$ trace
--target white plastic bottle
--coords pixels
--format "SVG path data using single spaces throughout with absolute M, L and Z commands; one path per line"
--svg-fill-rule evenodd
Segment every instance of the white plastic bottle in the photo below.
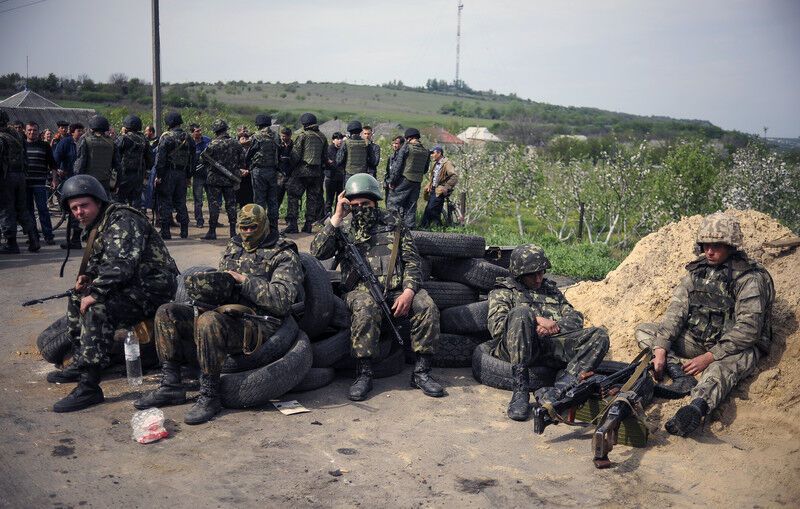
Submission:
M 133 331 L 128 331 L 125 339 L 124 352 L 126 363 L 126 367 L 128 384 L 133 387 L 141 386 L 143 382 L 142 365 L 140 355 L 140 349 L 138 339 Z

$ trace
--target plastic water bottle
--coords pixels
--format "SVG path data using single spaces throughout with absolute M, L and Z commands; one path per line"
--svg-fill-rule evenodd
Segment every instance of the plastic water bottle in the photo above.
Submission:
M 142 368 L 140 356 L 140 349 L 138 339 L 133 331 L 128 331 L 125 339 L 124 350 L 128 384 L 133 387 L 141 386 L 143 382 Z

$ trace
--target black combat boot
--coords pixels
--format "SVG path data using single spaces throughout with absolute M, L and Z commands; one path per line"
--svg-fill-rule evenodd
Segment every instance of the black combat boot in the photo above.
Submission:
M 28 252 L 38 252 L 41 247 L 38 235 L 36 231 L 28 232 Z
M 186 401 L 186 392 L 181 382 L 181 367 L 177 362 L 165 361 L 162 366 L 162 376 L 160 384 L 157 389 L 146 394 L 134 402 L 134 407 L 141 410 L 153 407 L 158 407 L 184 404 Z
M 357 359 L 357 375 L 356 379 L 350 388 L 348 398 L 353 401 L 360 401 L 365 400 L 368 393 L 372 390 L 373 384 L 372 380 L 373 378 L 372 364 L 370 358 L 364 358 L 360 359 Z
M 185 414 L 184 421 L 186 424 L 193 425 L 204 423 L 210 420 L 221 411 L 222 406 L 218 392 L 220 380 L 220 375 L 207 375 L 203 374 L 200 378 L 200 394 L 197 400 L 190 410 Z
M 216 232 L 216 227 L 214 226 L 209 226 L 208 232 L 201 238 L 204 240 L 215 240 L 217 239 Z
M 411 375 L 410 384 L 411 387 L 421 389 L 425 395 L 432 397 L 441 397 L 445 395 L 443 387 L 434 379 L 430 376 L 432 355 L 428 354 L 418 354 L 416 356 L 416 363 L 413 371 Z
M 524 421 L 528 419 L 530 414 L 530 398 L 529 389 L 530 385 L 529 372 L 527 366 L 520 364 L 512 365 L 513 381 L 513 394 L 507 410 L 507 414 L 510 419 L 517 421 Z
M 553 403 L 561 399 L 567 390 L 568 390 L 578 383 L 577 377 L 564 373 L 557 378 L 552 387 L 543 387 L 535 391 L 535 396 L 538 404 L 542 406 L 547 403 Z
M 301 231 L 304 233 L 312 233 L 313 226 L 313 222 L 309 221 L 306 221 Z
M 96 367 L 92 367 L 86 369 L 82 372 L 77 386 L 69 395 L 54 404 L 53 408 L 54 412 L 70 412 L 79 410 L 104 402 L 104 396 L 99 384 L 100 380 L 100 369 Z
M 237 235 L 236 229 L 236 225 L 235 224 L 231 224 L 229 225 L 230 237 L 232 238 Z
M 189 226 L 188 223 L 180 226 L 180 238 L 184 239 L 188 238 L 188 230 Z
M 20 252 L 19 248 L 17 243 L 16 236 L 10 236 L 6 238 L 6 241 L 0 249 L 0 254 L 19 254 Z
M 55 370 L 48 373 L 46 378 L 49 383 L 66 383 L 77 382 L 80 378 L 82 371 L 78 369 L 74 363 L 60 370 Z
M 160 237 L 164 240 L 170 240 L 172 239 L 171 234 L 171 227 L 170 223 L 162 223 L 162 226 L 160 232 Z
M 691 389 L 697 385 L 697 380 L 692 376 L 684 372 L 681 364 L 677 363 L 667 363 L 665 367 L 666 372 L 672 381 L 671 387 L 683 389 L 687 395 Z
M 283 234 L 294 234 L 299 233 L 298 226 L 297 228 L 297 223 L 294 221 L 290 221 L 292 222 L 287 222 L 287 226 L 280 232 Z
M 686 437 L 700 427 L 703 419 L 709 413 L 709 407 L 706 401 L 701 398 L 695 398 L 691 403 L 680 408 L 674 416 L 665 423 L 665 429 L 671 434 L 683 437 Z

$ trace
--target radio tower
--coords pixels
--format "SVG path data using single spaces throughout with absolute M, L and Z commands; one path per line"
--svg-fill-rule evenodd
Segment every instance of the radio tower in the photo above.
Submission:
M 460 41 L 461 33 L 460 29 L 461 25 L 461 14 L 464 6 L 462 1 L 458 0 L 457 34 L 456 61 L 455 84 L 456 88 L 460 88 Z

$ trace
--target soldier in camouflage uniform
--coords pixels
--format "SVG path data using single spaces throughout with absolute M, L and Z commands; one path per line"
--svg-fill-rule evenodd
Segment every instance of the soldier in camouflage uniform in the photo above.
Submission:
M 661 378 L 664 371 L 674 380 L 684 377 L 700 375 L 699 383 L 691 389 L 692 402 L 678 410 L 674 417 L 667 421 L 665 427 L 669 433 L 685 437 L 701 426 L 703 418 L 723 401 L 737 383 L 752 374 L 760 357 L 768 354 L 772 338 L 771 312 L 775 296 L 772 279 L 764 267 L 749 258 L 742 250 L 742 235 L 739 223 L 733 216 L 719 212 L 705 218 L 697 233 L 696 242 L 701 255 L 687 266 L 688 273 L 680 282 L 665 314 L 659 323 L 640 324 L 635 331 L 640 347 L 653 349 L 656 378 Z M 678 356 L 691 359 L 682 366 Z
M 219 216 L 221 203 L 223 198 L 228 219 L 231 239 L 236 235 L 236 219 L 237 209 L 236 190 L 238 186 L 211 164 L 203 161 L 201 153 L 201 163 L 204 167 L 207 174 L 207 192 L 209 200 L 209 229 L 203 240 L 215 240 L 217 223 Z M 207 155 L 227 169 L 231 174 L 241 176 L 244 165 L 244 150 L 239 142 L 228 135 L 228 123 L 222 119 L 217 119 L 211 124 L 211 129 L 215 136 L 203 153 Z
M 227 355 L 237 355 L 253 349 L 277 330 L 279 324 L 237 316 L 236 309 L 261 316 L 269 315 L 283 321 L 302 292 L 303 270 L 296 246 L 292 241 L 280 238 L 276 230 L 271 230 L 264 209 L 257 204 L 246 204 L 238 214 L 239 234 L 230 240 L 219 264 L 219 272 L 210 274 L 218 277 L 187 276 L 187 292 L 191 298 L 215 299 L 214 304 L 239 304 L 240 306 L 225 306 L 204 312 L 195 319 L 195 308 L 188 304 L 177 303 L 165 304 L 158 309 L 155 321 L 157 350 L 162 366 L 162 380 L 158 389 L 145 395 L 133 404 L 140 409 L 156 406 L 183 404 L 187 394 L 181 382 L 180 364 L 198 361 L 201 369 L 200 396 L 185 417 L 186 424 L 199 424 L 209 420 L 221 410 L 221 404 L 218 392 L 221 367 Z M 229 275 L 227 283 L 217 283 L 222 275 Z M 205 282 L 210 282 L 215 286 L 210 293 Z
M 498 278 L 494 288 L 489 295 L 488 323 L 492 338 L 496 343 L 491 355 L 512 364 L 514 382 L 513 393 L 507 412 L 510 419 L 524 421 L 530 415 L 529 376 L 528 365 L 545 365 L 560 369 L 553 387 L 538 389 L 535 394 L 540 405 L 560 399 L 564 390 L 577 381 L 580 373 L 591 371 L 601 362 L 609 347 L 609 337 L 603 328 L 583 328 L 583 316 L 571 306 L 554 282 L 544 277 L 545 271 L 550 268 L 550 263 L 542 249 L 533 245 L 523 245 L 515 248 L 511 255 L 509 269 L 512 277 Z
M 342 242 L 336 235 L 336 229 L 340 227 L 360 251 L 379 281 L 388 291 L 387 297 L 395 318 L 410 314 L 412 347 L 416 355 L 416 364 L 411 377 L 411 387 L 420 388 L 427 396 L 438 397 L 444 396 L 444 389 L 430 376 L 431 360 L 439 338 L 439 311 L 427 292 L 421 288 L 420 258 L 410 234 L 396 214 L 378 209 L 377 202 L 381 200 L 379 183 L 372 177 L 366 173 L 353 176 L 346 185 L 344 192 L 339 195 L 335 212 L 314 239 L 310 251 L 316 258 L 325 259 L 336 256 L 341 266 L 343 286 L 346 291 L 345 300 L 351 313 L 351 329 L 352 355 L 357 359 L 358 371 L 357 377 L 349 392 L 349 399 L 356 401 L 364 400 L 372 387 L 373 374 L 371 360 L 378 350 L 381 323 L 383 318 L 380 309 L 371 296 L 364 282 L 359 279 L 348 258 L 343 255 Z M 391 254 L 399 228 L 399 249 L 394 270 L 389 275 Z
M 339 167 L 344 167 L 344 184 L 353 175 L 367 172 L 368 162 L 367 142 L 361 138 L 362 125 L 360 121 L 356 120 L 348 123 L 347 128 L 349 135 L 343 142 L 341 147 L 336 154 L 336 165 Z
M 158 196 L 159 214 L 161 225 L 161 237 L 166 240 L 171 239 L 171 228 L 173 208 L 177 213 L 177 219 L 180 226 L 180 238 L 188 238 L 189 217 L 186 202 L 186 192 L 188 185 L 188 179 L 195 165 L 195 145 L 192 137 L 180 127 L 183 122 L 181 115 L 173 111 L 168 114 L 165 119 L 169 130 L 163 133 L 158 142 L 155 160 L 156 177 L 155 181 L 156 187 L 155 191 Z
M 289 179 L 292 173 L 291 154 L 293 149 L 292 130 L 286 126 L 280 129 L 279 159 L 277 181 L 277 199 L 278 209 L 282 205 L 284 197 L 286 193 L 286 187 Z
M 73 170 L 73 175 L 86 174 L 95 177 L 105 189 L 108 196 L 111 196 L 111 191 L 116 188 L 118 177 L 121 173 L 119 154 L 113 140 L 106 134 L 110 129 L 110 124 L 106 118 L 96 114 L 89 120 L 88 125 L 90 130 L 81 137 L 77 145 L 77 157 L 74 163 Z
M 74 294 L 70 296 L 67 308 L 69 331 L 74 347 L 72 372 L 50 373 L 47 380 L 52 382 L 73 380 L 76 374 L 79 378 L 78 385 L 70 394 L 54 405 L 54 412 L 67 412 L 79 410 L 104 401 L 103 392 L 99 386 L 101 369 L 109 365 L 109 355 L 116 328 L 129 328 L 154 315 L 159 306 L 174 299 L 176 288 L 177 266 L 162 241 L 145 216 L 138 210 L 122 204 L 110 203 L 103 187 L 98 180 L 89 175 L 76 175 L 67 180 L 62 188 L 62 206 L 71 212 L 83 229 L 83 240 L 87 242 L 86 251 L 89 255 L 85 270 L 77 277 Z
M 390 191 L 387 201 L 387 209 L 396 211 L 402 215 L 406 228 L 413 229 L 416 224 L 416 218 L 417 202 L 419 198 L 422 179 L 428 168 L 430 159 L 430 154 L 420 141 L 420 131 L 415 128 L 408 128 L 405 132 L 406 143 L 402 145 L 389 169 L 388 184 Z
M 115 142 L 121 161 L 121 174 L 118 179 L 118 185 L 117 200 L 138 209 L 142 209 L 142 193 L 146 172 L 153 166 L 153 155 L 147 140 L 141 132 L 142 128 L 142 121 L 137 115 L 128 115 L 123 121 L 123 131 Z
M 305 192 L 306 198 L 305 222 L 302 231 L 306 233 L 311 233 L 313 224 L 323 209 L 323 198 L 322 194 L 323 180 L 323 164 L 327 151 L 327 141 L 325 137 L 319 130 L 316 117 L 310 113 L 304 113 L 300 118 L 303 129 L 296 139 L 292 150 L 291 161 L 294 169 L 287 185 L 288 202 L 287 213 L 287 227 L 283 233 L 299 233 L 297 224 L 299 213 L 300 202 Z
M 0 248 L 0 254 L 16 254 L 20 252 L 17 242 L 17 221 L 21 224 L 28 235 L 29 242 L 28 250 L 34 252 L 40 250 L 40 244 L 33 219 L 27 210 L 26 189 L 27 158 L 23 139 L 16 130 L 8 127 L 9 117 L 5 111 L 0 110 L 0 226 L 4 243 Z
M 277 189 L 279 154 L 279 147 L 280 141 L 277 134 L 270 129 L 272 121 L 271 116 L 260 114 L 255 117 L 255 123 L 258 130 L 251 138 L 251 144 L 247 151 L 246 158 L 247 167 L 251 170 L 253 191 L 253 202 L 259 205 L 267 211 L 271 231 L 277 231 L 279 210 L 277 195 Z

